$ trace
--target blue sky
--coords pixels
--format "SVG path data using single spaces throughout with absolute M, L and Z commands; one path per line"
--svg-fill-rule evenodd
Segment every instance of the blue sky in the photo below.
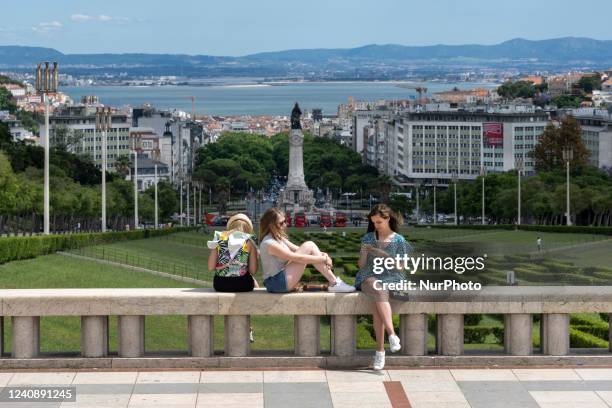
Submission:
M 584 0 L 580 2 L 561 0 L 515 0 L 511 1 L 453 0 L 308 0 L 302 1 L 258 0 L 164 0 L 112 0 L 98 1 L 57 0 L 49 1 L 21 0 L 3 1 L 1 5 L 0 32 L 0 45 L 26 45 L 52 47 L 66 53 L 132 52 L 205 54 L 212 55 L 243 55 L 251 53 L 298 48 L 345 48 L 375 43 L 382 44 L 393 43 L 407 45 L 462 44 L 470 43 L 495 44 L 512 38 L 543 39 L 567 36 L 576 36 L 610 40 L 612 36 L 609 0 Z

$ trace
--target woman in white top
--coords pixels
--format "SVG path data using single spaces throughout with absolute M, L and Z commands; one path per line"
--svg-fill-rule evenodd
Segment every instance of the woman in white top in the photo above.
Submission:
M 314 242 L 308 241 L 298 246 L 288 240 L 286 232 L 286 222 L 284 214 L 278 208 L 270 208 L 263 215 L 260 221 L 260 257 L 262 262 L 264 285 L 269 292 L 280 293 L 288 292 L 295 288 L 303 274 L 307 264 L 312 264 L 329 282 L 328 292 L 354 292 L 355 288 L 345 283 L 332 272 L 333 264 L 332 260 L 327 253 L 321 252 Z

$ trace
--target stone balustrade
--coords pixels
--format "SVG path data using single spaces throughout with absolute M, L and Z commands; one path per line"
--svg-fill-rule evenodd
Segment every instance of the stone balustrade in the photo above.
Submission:
M 2 319 L 10 317 L 12 324 L 12 354 L 0 360 L 0 367 L 31 367 L 27 360 L 36 359 L 42 365 L 57 367 L 70 365 L 70 359 L 40 354 L 40 318 L 47 316 L 81 316 L 81 347 L 77 365 L 96 366 L 109 357 L 108 338 L 108 316 L 118 316 L 118 343 L 116 360 L 128 361 L 141 358 L 139 366 L 148 365 L 142 359 L 156 357 L 145 353 L 145 315 L 184 315 L 187 320 L 188 342 L 185 346 L 186 354 L 172 359 L 172 366 L 179 366 L 188 360 L 190 365 L 241 366 L 257 353 L 251 353 L 249 339 L 250 315 L 294 315 L 294 357 L 285 356 L 256 363 L 271 365 L 323 365 L 323 358 L 345 366 L 363 364 L 356 352 L 356 316 L 369 314 L 369 299 L 363 293 L 335 294 L 325 292 L 273 294 L 260 290 L 248 293 L 217 293 L 210 289 L 164 288 L 160 289 L 40 289 L 0 290 L 0 308 Z M 612 287 L 560 287 L 485 287 L 480 291 L 464 292 L 411 292 L 409 301 L 392 301 L 393 312 L 400 315 L 400 335 L 403 347 L 396 360 L 390 359 L 391 364 L 432 364 L 448 362 L 464 356 L 464 314 L 504 314 L 504 353 L 488 355 L 489 359 L 519 355 L 521 359 L 506 360 L 516 365 L 537 356 L 565 356 L 570 363 L 584 361 L 570 358 L 569 335 L 569 313 L 612 313 Z M 213 352 L 213 316 L 224 316 L 224 352 L 221 356 Z M 330 354 L 322 355 L 320 348 L 320 316 L 331 316 L 331 335 Z M 535 354 L 532 348 L 533 315 L 541 315 L 541 350 Z M 428 322 L 432 315 L 436 318 L 436 352 L 430 355 L 427 350 Z M 612 345 L 610 350 L 599 350 L 596 360 L 590 358 L 589 363 L 612 362 Z

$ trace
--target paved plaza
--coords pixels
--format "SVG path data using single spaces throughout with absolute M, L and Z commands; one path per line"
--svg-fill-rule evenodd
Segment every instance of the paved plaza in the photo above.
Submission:
M 0 372 L 0 383 L 5 387 L 42 386 L 73 386 L 76 391 L 76 402 L 34 403 L 30 402 L 0 403 L 1 407 L 263 407 L 313 407 L 362 407 L 511 408 L 570 408 L 612 408 L 612 368 L 554 368 L 480 369 L 441 369 L 391 369 L 379 372 L 364 370 L 256 370 L 196 371 L 173 370 L 157 371 L 38 371 Z M 9 388 L 4 388 L 4 397 Z

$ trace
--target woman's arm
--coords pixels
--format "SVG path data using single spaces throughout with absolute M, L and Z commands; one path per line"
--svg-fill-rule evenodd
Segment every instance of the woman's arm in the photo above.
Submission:
M 361 247 L 360 254 L 360 255 L 357 263 L 359 268 L 363 268 L 366 263 L 367 259 L 368 251 L 365 245 Z
M 291 242 L 287 239 L 284 239 L 284 241 L 290 249 L 290 250 L 294 252 L 300 247 Z
M 276 242 L 271 242 L 268 247 L 268 253 L 284 260 L 298 263 L 303 264 L 313 264 L 326 263 L 328 259 L 328 256 L 324 255 L 317 256 L 313 255 L 302 254 L 294 252 L 282 245 Z
M 216 266 L 218 258 L 217 250 L 216 248 L 211 250 L 209 255 L 208 262 L 208 270 L 210 271 L 214 271 L 216 268 Z
M 248 245 L 249 253 L 248 270 L 251 275 L 255 275 L 257 271 L 258 267 L 258 258 L 257 247 L 252 243 L 254 242 L 249 241 L 247 245 Z

